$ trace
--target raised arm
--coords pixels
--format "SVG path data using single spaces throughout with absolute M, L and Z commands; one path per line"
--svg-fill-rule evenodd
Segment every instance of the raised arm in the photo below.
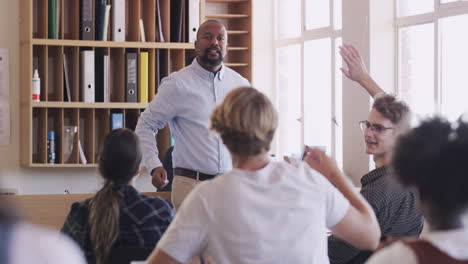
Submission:
M 344 45 L 340 47 L 340 54 L 345 62 L 348 69 L 340 68 L 344 75 L 351 80 L 359 83 L 368 92 L 370 96 L 375 97 L 375 95 L 379 93 L 384 92 L 380 87 L 371 77 L 368 73 L 367 70 L 359 53 L 355 47 L 351 45 Z
M 331 228 L 334 235 L 361 249 L 375 249 L 378 245 L 381 235 L 380 228 L 373 210 L 361 194 L 357 192 L 348 178 L 344 176 L 338 168 L 335 161 L 326 155 L 324 151 L 307 147 L 306 150 L 307 153 L 304 161 L 327 178 L 343 195 L 350 202 L 350 206 L 347 212 L 340 222 Z

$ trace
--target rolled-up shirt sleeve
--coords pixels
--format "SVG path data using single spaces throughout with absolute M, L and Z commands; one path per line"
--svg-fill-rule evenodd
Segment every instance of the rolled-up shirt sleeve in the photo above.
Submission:
M 162 167 L 162 164 L 158 157 L 158 151 L 155 137 L 159 129 L 164 128 L 170 120 L 176 116 L 177 102 L 178 94 L 177 80 L 170 76 L 163 79 L 154 100 L 152 101 L 141 115 L 138 121 L 135 131 L 139 138 L 142 147 L 143 157 L 143 163 L 150 173 L 155 167 Z

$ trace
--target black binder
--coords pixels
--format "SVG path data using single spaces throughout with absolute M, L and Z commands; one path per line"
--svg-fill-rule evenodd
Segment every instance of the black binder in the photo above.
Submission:
M 138 96 L 137 92 L 138 86 L 137 81 L 138 75 L 137 62 L 137 58 L 138 54 L 133 52 L 127 52 L 126 55 L 126 102 L 138 102 Z
M 93 13 L 93 0 L 80 0 L 80 39 L 83 40 L 94 40 Z

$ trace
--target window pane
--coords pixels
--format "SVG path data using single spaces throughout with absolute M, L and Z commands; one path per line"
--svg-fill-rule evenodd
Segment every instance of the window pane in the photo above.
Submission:
M 277 136 L 279 140 L 278 152 L 279 158 L 285 155 L 300 154 L 302 149 L 301 144 L 301 124 L 298 120 L 301 114 L 301 106 L 300 102 L 301 98 L 301 94 L 300 90 L 301 86 L 301 75 L 300 44 L 277 49 L 277 66 L 278 86 L 277 84 L 279 123 L 279 127 L 277 132 Z
M 398 16 L 407 16 L 420 14 L 434 11 L 434 1 L 432 0 L 398 0 Z
M 282 0 L 276 0 L 277 32 L 278 39 L 293 38 L 301 36 L 301 0 L 290 0 L 286 1 Z
M 324 27 L 330 26 L 330 0 L 305 0 L 305 5 L 306 14 L 305 12 L 306 22 L 306 30 L 314 29 Z M 289 2 L 288 0 L 283 2 Z
M 334 97 L 335 111 L 335 120 L 334 124 L 335 134 L 334 132 L 335 137 L 334 141 L 335 145 L 335 158 L 339 167 L 343 168 L 343 139 L 342 120 L 343 110 L 342 106 L 343 102 L 342 97 L 342 86 L 343 76 L 341 71 L 339 70 L 342 66 L 342 59 L 339 53 L 339 48 L 342 44 L 342 38 L 337 38 L 335 41 L 335 45 L 334 49 L 335 53 L 335 66 L 333 67 L 335 70 L 335 93 Z
M 317 146 L 322 146 L 326 147 L 327 152 L 331 153 L 331 80 L 331 38 L 307 41 L 304 44 L 304 140 L 306 145 Z
M 334 0 L 334 5 L 333 9 L 334 13 L 334 28 L 337 29 L 341 29 L 342 27 L 342 0 Z
M 466 64 L 468 60 L 468 34 L 465 33 L 468 26 L 468 15 L 461 15 L 459 16 L 445 18 L 440 20 L 440 56 L 441 60 L 440 64 L 441 88 L 441 113 L 453 121 L 468 109 L 468 77 Z
M 411 107 L 416 114 L 423 115 L 433 113 L 435 109 L 434 90 L 434 24 L 430 24 L 418 25 L 400 29 L 399 34 L 399 53 L 400 57 L 399 68 L 399 87 L 402 97 Z

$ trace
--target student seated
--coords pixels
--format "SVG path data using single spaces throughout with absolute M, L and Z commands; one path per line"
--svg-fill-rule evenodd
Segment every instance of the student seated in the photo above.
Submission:
M 75 264 L 85 264 L 85 258 L 77 245 L 67 237 L 63 235 L 58 236 L 56 232 L 36 227 L 22 220 L 13 207 L 13 203 L 0 195 L 0 263 L 5 264 L 27 264 L 31 263 L 42 264 L 60 264 L 64 263 Z
M 425 121 L 398 140 L 392 162 L 396 177 L 403 185 L 416 191 L 423 214 L 429 225 L 430 232 L 423 239 L 398 241 L 374 254 L 367 263 L 399 263 L 403 264 L 432 263 L 468 263 L 468 230 L 462 219 L 467 212 L 468 199 L 468 123 L 460 122 L 453 124 L 441 118 L 433 118 Z
M 135 256 L 136 260 L 145 260 L 169 225 L 174 215 L 173 209 L 169 202 L 161 198 L 141 195 L 132 185 L 132 181 L 139 171 L 142 155 L 139 142 L 135 133 L 128 129 L 118 129 L 110 132 L 104 140 L 99 153 L 99 171 L 105 181 L 103 187 L 90 199 L 80 202 L 74 203 L 61 231 L 66 233 L 78 243 L 85 253 L 88 263 L 108 263 L 108 259 L 112 259 L 111 252 L 119 253 L 126 250 L 143 252 L 141 256 Z
M 295 167 L 283 161 L 277 162 L 270 160 L 268 153 L 277 125 L 277 114 L 272 104 L 265 95 L 252 88 L 239 88 L 230 92 L 211 115 L 211 129 L 218 133 L 231 154 L 234 170 L 223 175 L 197 185 L 182 204 L 174 220 L 150 257 L 147 263 L 185 263 L 194 257 L 203 254 L 210 256 L 214 263 L 308 263 L 328 263 L 326 229 L 330 228 L 338 236 L 360 248 L 372 249 L 377 246 L 380 235 L 378 224 L 372 209 L 352 186 L 351 182 L 340 173 L 334 161 L 319 150 L 310 149 L 305 161 Z

